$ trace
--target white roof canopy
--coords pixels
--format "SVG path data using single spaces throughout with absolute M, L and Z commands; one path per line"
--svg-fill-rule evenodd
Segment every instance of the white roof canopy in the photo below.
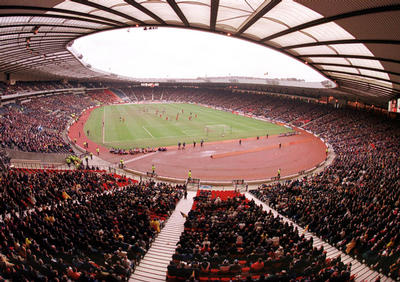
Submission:
M 15 73 L 31 71 L 43 73 L 49 76 L 73 78 L 91 78 L 105 75 L 96 73 L 82 65 L 75 57 L 66 50 L 66 45 L 73 39 L 99 31 L 132 26 L 172 26 L 198 29 L 230 35 L 252 41 L 275 49 L 307 63 L 328 78 L 336 82 L 342 91 L 350 91 L 361 87 L 367 91 L 375 91 L 373 95 L 366 93 L 365 100 L 376 97 L 374 101 L 382 104 L 400 93 L 400 32 L 399 28 L 400 4 L 398 0 L 358 0 L 343 2 L 339 5 L 333 1 L 278 0 L 95 0 L 6 0 L 0 2 L 0 71 L 4 73 Z

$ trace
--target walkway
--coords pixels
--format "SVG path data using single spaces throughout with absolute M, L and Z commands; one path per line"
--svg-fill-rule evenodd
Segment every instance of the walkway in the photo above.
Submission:
M 193 199 L 196 194 L 194 191 L 188 191 L 187 199 L 181 199 L 178 203 L 176 208 L 168 220 L 166 224 L 155 240 L 145 256 L 135 270 L 129 281 L 131 282 L 138 281 L 165 281 L 166 279 L 167 267 L 172 259 L 174 253 L 181 234 L 184 230 L 184 223 L 186 219 L 181 214 L 181 212 L 188 214 L 193 204 Z
M 313 243 L 314 247 L 319 247 L 322 245 L 324 249 L 327 253 L 327 258 L 335 258 L 340 255 L 343 263 L 348 264 L 346 263 L 352 262 L 351 274 L 356 276 L 356 281 L 374 281 L 379 275 L 382 282 L 387 281 L 395 281 L 375 271 L 370 269 L 367 265 L 361 263 L 349 256 L 327 243 L 323 241 L 316 236 L 311 233 L 304 230 L 304 229 L 287 218 L 281 215 L 275 210 L 271 208 L 267 205 L 258 199 L 253 195 L 247 192 L 245 194 L 246 198 L 250 199 L 254 199 L 257 204 L 261 204 L 264 210 L 268 211 L 272 211 L 275 216 L 279 215 L 283 220 L 285 222 L 291 223 L 295 227 L 298 229 L 300 234 L 304 232 L 306 238 L 313 237 Z

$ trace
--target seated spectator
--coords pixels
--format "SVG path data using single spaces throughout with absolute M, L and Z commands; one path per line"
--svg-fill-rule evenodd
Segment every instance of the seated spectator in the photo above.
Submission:
M 29 281 L 70 279 L 87 281 L 95 277 L 109 281 L 128 280 L 133 266 L 141 259 L 148 248 L 155 233 L 150 227 L 150 217 L 167 217 L 183 194 L 183 188 L 179 185 L 175 187 L 164 183 L 144 183 L 140 185 L 126 182 L 125 186 L 118 186 L 117 176 L 104 173 L 85 171 L 48 172 L 38 171 L 23 172 L 18 170 L 12 170 L 5 173 L 0 177 L 2 182 L 0 194 L 3 211 L 8 214 L 0 224 L 0 273 L 3 278 L 14 281 Z M 20 195 L 25 195 L 25 190 L 29 190 L 29 198 L 35 198 L 37 202 L 29 202 L 29 208 L 18 201 Z M 63 200 L 60 194 L 67 191 L 70 199 Z M 13 210 L 19 204 L 21 208 Z
M 286 280 L 287 275 L 284 271 L 290 271 L 292 278 L 303 276 L 304 270 L 314 264 L 320 265 L 319 269 L 314 269 L 303 279 L 319 277 L 319 270 L 331 267 L 333 262 L 327 261 L 324 252 L 313 251 L 312 240 L 308 240 L 298 234 L 297 230 L 270 214 L 264 211 L 252 201 L 247 201 L 243 195 L 233 192 L 204 191 L 200 190 L 195 198 L 194 208 L 189 212 L 184 231 L 178 243 L 180 256 L 174 256 L 174 263 L 180 259 L 190 264 L 194 261 L 201 261 L 201 269 L 206 269 L 210 272 L 202 271 L 201 275 L 211 277 L 229 277 L 234 274 L 241 274 L 245 280 L 253 274 L 273 274 Z M 236 242 L 238 234 L 243 237 L 242 243 L 243 249 L 241 256 L 245 265 L 239 264 Z M 209 247 L 209 251 L 199 252 L 202 244 Z M 263 261 L 265 257 L 271 262 L 266 268 Z M 344 265 L 339 265 L 340 271 L 348 271 Z M 247 222 L 244 228 L 239 226 L 241 222 Z M 236 216 L 230 216 L 231 211 L 236 211 Z M 293 264 L 293 261 L 302 261 L 302 264 Z M 271 239 L 278 236 L 278 241 Z M 257 248 L 254 242 L 259 242 Z M 253 266 L 248 268 L 247 264 Z M 256 224 L 259 220 L 260 224 Z
M 259 271 L 263 270 L 264 266 L 264 262 L 263 262 L 262 258 L 258 258 L 258 260 L 252 264 L 251 265 L 251 269 L 256 272 L 261 272 Z

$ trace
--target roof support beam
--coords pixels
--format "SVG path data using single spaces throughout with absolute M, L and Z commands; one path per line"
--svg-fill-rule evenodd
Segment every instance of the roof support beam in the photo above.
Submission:
M 400 73 L 395 72 L 383 69 L 380 69 L 368 67 L 363 66 L 351 65 L 342 64 L 330 63 L 308 63 L 311 65 L 319 65 L 332 66 L 345 67 L 352 68 L 363 69 L 373 71 L 381 72 L 400 76 Z
M 400 4 L 396 4 L 394 5 L 390 5 L 359 10 L 341 14 L 329 17 L 319 19 L 308 22 L 288 29 L 271 35 L 260 40 L 263 41 L 268 41 L 281 36 L 297 31 L 315 26 L 330 22 L 362 15 L 372 14 L 391 11 L 395 11 L 400 10 Z
M 18 52 L 17 54 L 16 52 L 15 60 L 9 60 L 8 62 L 2 63 L 0 67 L 3 68 L 3 66 L 6 66 L 15 64 L 17 65 L 19 61 L 24 61 L 33 57 L 36 57 L 41 56 L 45 53 L 39 54 L 32 54 L 25 52 Z M 60 49 L 54 49 L 54 47 L 48 47 L 50 48 L 45 48 L 42 50 L 40 51 L 44 52 L 48 52 L 44 54 L 49 57 L 54 53 L 51 52 L 60 53 L 64 50 Z
M 337 77 L 337 80 L 340 80 L 340 86 L 341 84 L 353 87 L 357 87 L 358 88 L 363 87 L 368 89 L 365 89 L 374 93 L 384 93 L 388 95 L 392 95 L 398 93 L 400 94 L 400 90 L 398 90 L 391 88 L 374 84 L 369 83 L 364 81 L 355 80 L 348 78 Z
M 373 39 L 347 39 L 345 40 L 341 40 L 323 41 L 307 43 L 292 45 L 283 47 L 281 48 L 285 50 L 290 49 L 301 48 L 319 46 L 331 45 L 340 44 L 360 44 L 358 43 L 365 44 L 383 44 L 400 45 L 400 41 L 398 40 Z
M 22 34 L 29 34 L 32 36 L 27 36 L 33 39 L 37 36 L 31 33 L 33 32 L 29 31 L 26 31 L 28 32 L 20 32 L 4 33 L 0 33 L 0 39 L 3 36 L 17 35 Z M 46 31 L 43 33 L 54 34 L 60 34 L 62 37 L 62 34 L 74 34 L 78 36 L 84 34 L 84 33 L 77 32 L 65 31 Z
M 74 61 L 73 60 L 72 58 L 67 60 L 65 59 L 55 60 L 47 62 L 40 62 L 34 63 L 31 65 L 23 65 L 15 67 L 7 68 L 6 67 L 5 72 L 10 72 L 10 73 L 24 70 L 28 70 L 37 69 L 36 67 L 38 66 L 42 67 L 50 65 L 56 65 L 56 63 L 65 63 L 70 61 Z
M 257 21 L 272 9 L 282 1 L 280 0 L 272 0 L 268 2 L 266 1 L 256 10 L 254 15 L 253 16 L 248 18 L 239 28 L 239 29 L 235 34 L 237 37 L 250 27 Z
M 377 77 L 366 75 L 354 73 L 342 71 L 333 70 L 325 69 L 324 72 L 335 73 L 347 74 L 348 75 L 357 76 L 365 78 L 368 78 L 376 80 L 383 81 L 395 84 L 400 85 L 400 82 L 395 81 L 387 79 L 385 79 Z M 339 78 L 340 80 L 340 77 Z
M 55 40 L 43 41 L 39 41 L 31 43 L 29 48 L 27 50 L 26 45 L 18 46 L 13 46 L 1 49 L 0 52 L 1 50 L 0 58 L 5 56 L 9 57 L 12 52 L 21 50 L 24 51 L 28 50 L 32 51 L 34 47 L 39 47 L 47 45 L 51 45 L 55 47 L 63 47 L 65 52 L 65 44 L 69 41 L 67 40 L 53 39 Z
M 98 4 L 96 3 L 85 0 L 70 0 L 73 2 L 92 7 L 97 9 L 102 10 L 107 12 L 130 20 L 136 23 L 143 24 L 144 24 L 143 22 L 135 18 L 123 13 L 109 8 Z
M 162 19 L 152 12 L 140 4 L 138 3 L 134 0 L 123 0 L 127 3 L 144 13 L 151 17 L 159 23 L 165 25 L 167 24 Z
M 34 63 L 41 62 L 52 62 L 56 60 L 63 59 L 67 59 L 65 58 L 71 59 L 75 59 L 70 56 L 71 55 L 65 54 L 66 55 L 59 56 L 55 56 L 47 58 L 37 57 L 36 57 L 33 59 L 26 59 L 16 64 L 10 64 L 7 66 L 21 66 L 30 65 Z
M 360 89 L 358 90 L 370 91 L 374 93 L 382 93 L 387 94 L 389 95 L 393 93 L 392 89 L 390 88 L 383 89 L 381 88 L 373 87 L 376 86 L 369 83 L 363 82 L 357 82 L 357 80 L 354 80 L 341 78 L 340 81 L 339 86 L 341 86 L 345 85 L 349 87 L 354 87 Z
M 78 20 L 98 23 L 106 25 L 116 26 L 127 25 L 121 22 L 103 17 L 75 11 L 55 8 L 48 8 L 33 6 L 0 6 L 0 10 L 25 10 L 23 11 L 30 10 L 37 11 L 54 12 L 72 15 L 77 15 L 81 17 L 74 17 L 61 15 L 38 14 L 30 13 L 25 13 L 22 15 L 28 15 L 42 17 L 69 18 Z M 10 14 L 3 14 L 2 16 L 10 16 Z M 92 20 L 88 18 L 96 19 L 98 20 Z M 84 17 L 86 18 L 80 18 Z
M 28 59 L 40 57 L 44 55 L 47 57 L 55 56 L 52 54 L 59 53 L 61 53 L 56 55 L 58 56 L 59 54 L 60 56 L 63 51 L 60 46 L 59 49 L 55 48 L 52 46 L 45 48 L 41 49 L 41 53 L 35 53 L 26 52 L 26 50 L 19 50 L 15 52 L 12 54 L 14 59 L 13 60 L 7 59 L 9 60 L 2 60 L 0 67 L 7 65 L 13 64 L 17 64 L 21 61 L 27 60 Z
M 94 28 L 92 27 L 74 26 L 68 25 L 52 24 L 42 23 L 44 24 L 40 24 L 40 27 L 58 27 L 76 29 L 84 29 L 97 31 L 101 31 L 101 29 Z M 3 28 L 7 28 L 14 27 L 18 28 L 19 27 L 25 27 L 30 26 L 34 27 L 39 25 L 38 24 L 27 23 L 25 24 L 20 24 L 2 25 L 0 26 L 0 30 Z
M 216 23 L 217 19 L 219 4 L 219 0 L 211 0 L 210 18 L 210 27 L 211 31 L 215 31 L 216 27 Z
M 392 97 L 397 95 L 397 93 L 395 92 L 383 91 L 379 91 L 375 89 L 368 88 L 368 85 L 354 84 L 353 84 L 349 82 L 344 82 L 344 80 L 340 86 L 339 84 L 338 90 L 341 90 L 347 92 L 345 93 L 349 93 L 349 91 L 344 90 L 347 89 L 351 91 L 350 93 L 356 93 L 360 100 L 364 100 L 364 102 L 367 96 L 370 99 L 376 99 L 375 103 L 373 104 L 377 105 L 381 104 L 382 105 L 386 104 L 386 101 L 381 98 L 384 98 L 388 100 Z
M 64 53 L 56 52 L 58 54 L 52 53 L 47 54 L 49 55 L 43 56 L 43 54 L 32 56 L 33 55 L 28 56 L 16 57 L 16 60 L 11 61 L 11 60 L 4 62 L 3 61 L 1 65 L 0 66 L 14 65 L 18 65 L 22 64 L 27 61 L 42 60 L 50 60 L 54 58 L 63 57 L 71 57 L 76 58 L 68 52 Z
M 5 51 L 15 49 L 25 48 L 27 44 L 26 39 L 30 37 L 22 37 L 20 38 L 16 38 L 0 40 L 1 45 L 0 52 L 0 56 L 5 53 L 3 52 Z M 54 41 L 58 41 L 63 43 L 61 44 L 66 44 L 77 36 L 68 34 L 64 35 L 61 35 L 61 34 L 57 36 L 48 36 L 50 37 L 45 36 L 35 37 L 31 38 L 29 44 L 40 42 L 44 43 Z
M 334 54 L 311 54 L 307 55 L 300 55 L 297 57 L 302 58 L 310 58 L 314 57 L 329 58 L 345 58 L 356 59 L 375 60 L 385 62 L 395 63 L 400 64 L 400 60 L 397 60 L 388 58 L 376 57 L 372 56 L 354 55 Z
M 45 36 L 22 36 L 18 38 L 17 37 L 13 38 L 5 39 L 0 39 L 1 47 L 3 47 L 7 45 L 12 45 L 13 43 L 18 46 L 16 47 L 20 47 L 23 42 L 25 45 L 27 37 L 28 38 L 30 38 L 30 42 L 41 41 L 39 40 L 47 39 L 44 41 L 50 41 L 56 39 L 60 39 L 76 38 L 76 36 L 70 35 L 57 35 L 51 34 L 53 35 Z M 0 48 L 0 52 L 4 49 Z
M 185 26 L 185 27 L 189 27 L 190 25 L 188 21 L 183 13 L 175 1 L 176 0 L 167 0 L 168 3 L 172 8 L 178 16 L 182 22 Z
M 28 16 L 42 18 L 56 18 L 68 20 L 73 20 L 85 22 L 90 22 L 102 25 L 107 25 L 115 27 L 120 27 L 120 25 L 116 25 L 108 23 L 109 22 L 104 22 L 96 20 L 87 19 L 87 18 L 60 15 L 46 14 L 42 14 L 22 13 L 14 13 L 12 14 L 0 14 L 0 17 L 10 17 L 14 16 L 16 17 L 20 16 L 23 17 Z M 41 23 L 37 23 L 38 26 Z M 0 8 L 1 10 L 1 5 Z M 127 26 L 129 25 L 124 25 Z

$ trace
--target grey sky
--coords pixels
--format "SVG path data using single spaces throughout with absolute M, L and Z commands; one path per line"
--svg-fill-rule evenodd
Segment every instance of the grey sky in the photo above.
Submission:
M 308 81 L 321 81 L 327 79 L 306 65 L 278 52 L 262 46 L 234 38 L 205 32 L 184 29 L 164 28 L 145 30 L 140 27 L 98 33 L 76 40 L 73 46 L 79 53 L 83 54 L 83 61 L 90 64 L 94 67 L 105 71 L 136 78 L 188 78 L 220 76 L 238 76 L 280 78 L 296 78 Z

